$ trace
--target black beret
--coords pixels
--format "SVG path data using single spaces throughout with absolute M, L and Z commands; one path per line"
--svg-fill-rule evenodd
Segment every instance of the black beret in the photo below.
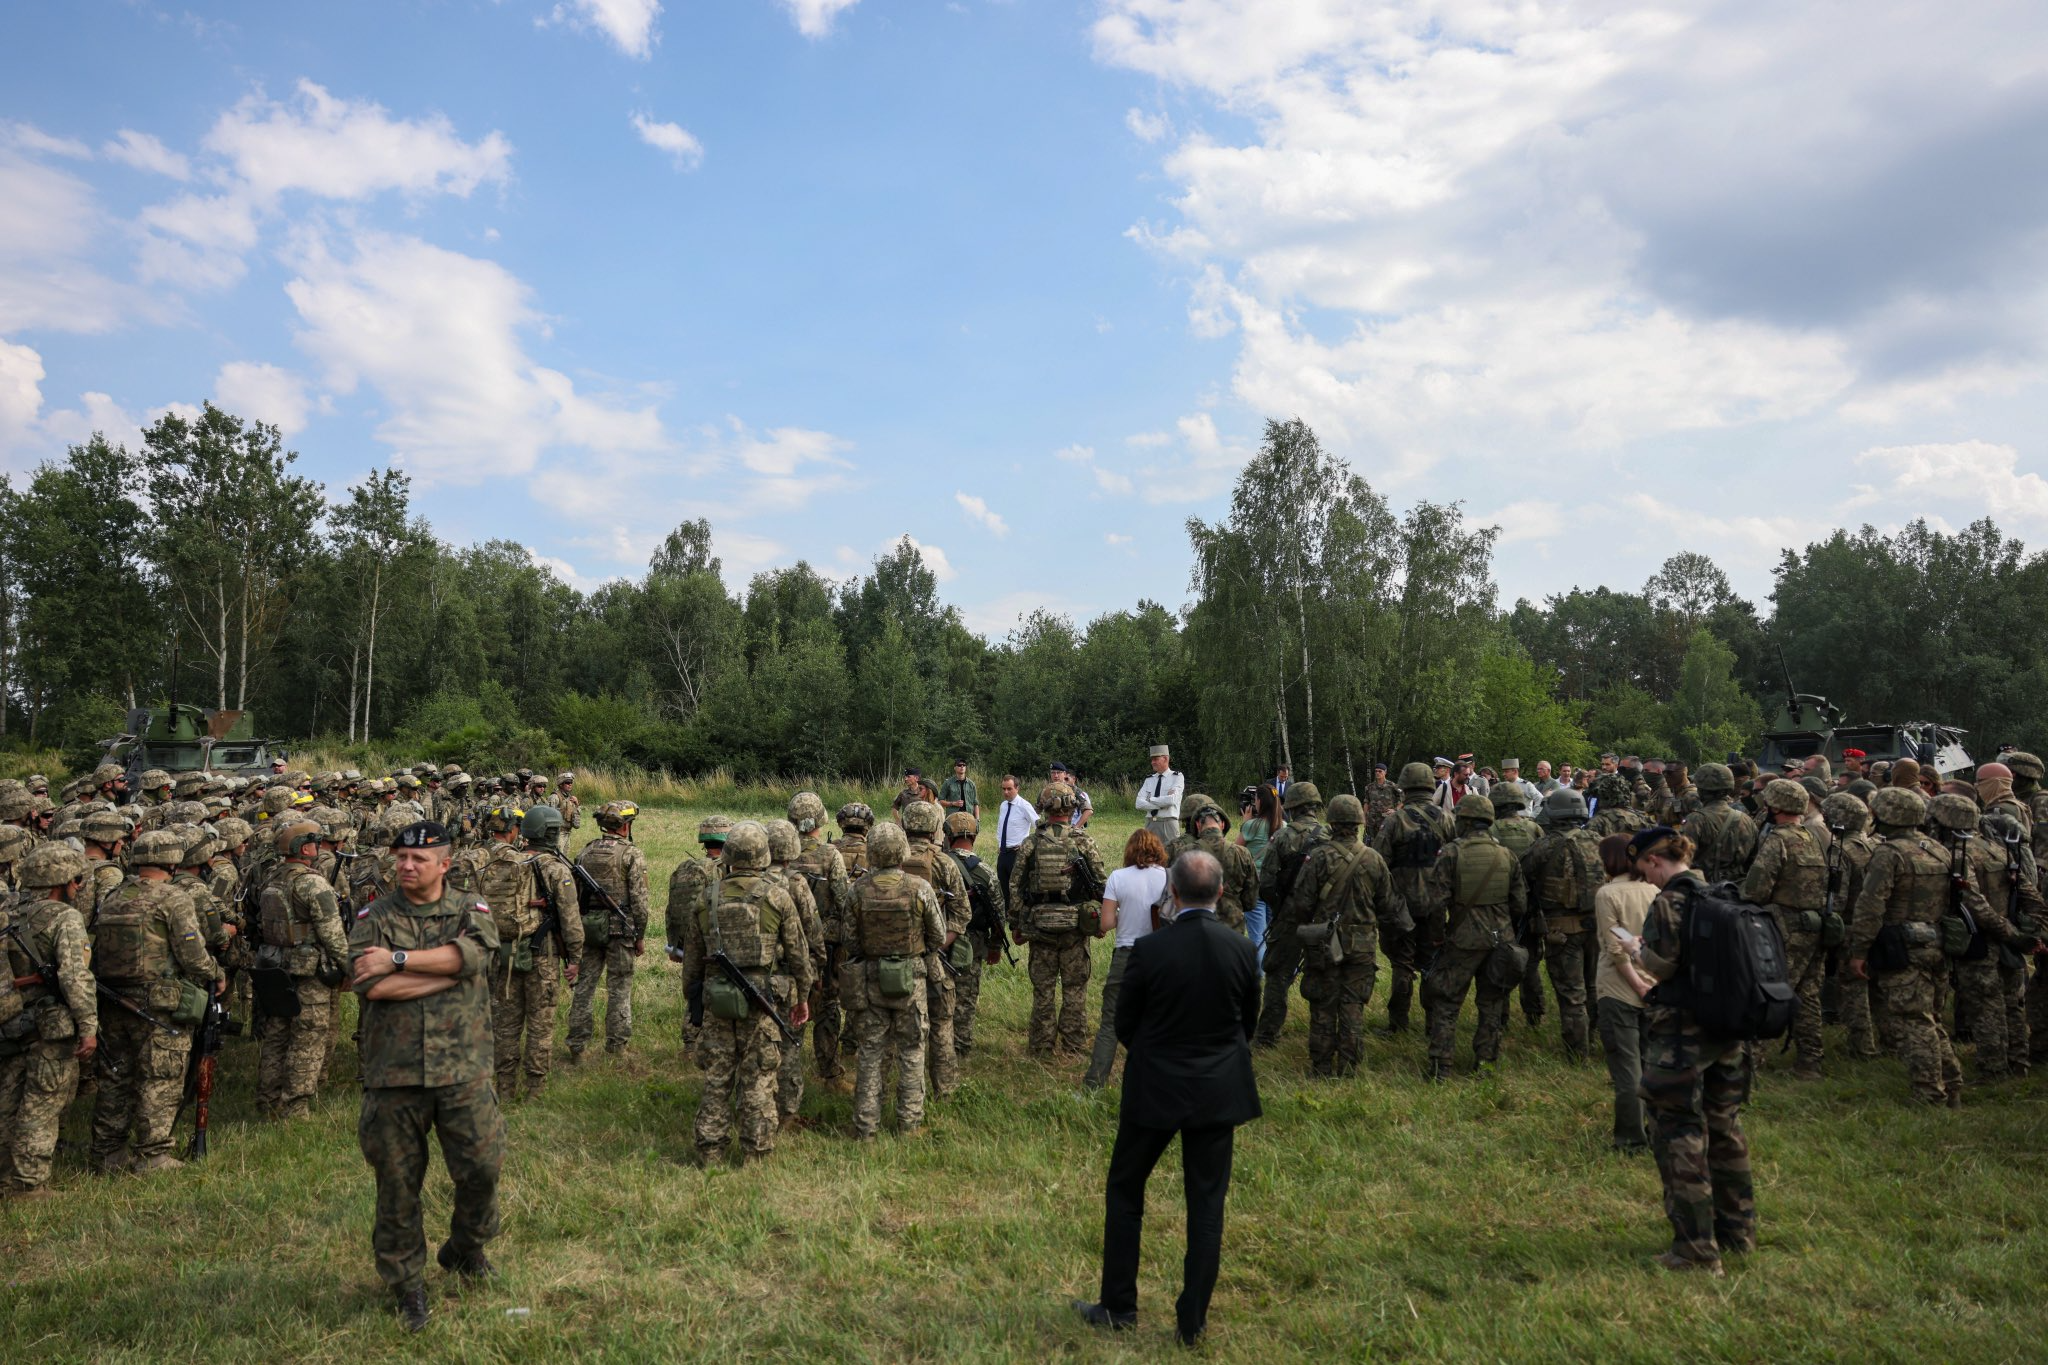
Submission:
M 452 841 L 447 827 L 438 821 L 424 820 L 407 826 L 400 830 L 394 840 L 394 848 L 425 849 L 449 847 Z
M 1638 857 L 1643 851 L 1663 839 L 1675 836 L 1678 831 L 1667 825 L 1655 825 L 1640 831 L 1633 835 L 1629 841 L 1628 852 L 1631 859 Z

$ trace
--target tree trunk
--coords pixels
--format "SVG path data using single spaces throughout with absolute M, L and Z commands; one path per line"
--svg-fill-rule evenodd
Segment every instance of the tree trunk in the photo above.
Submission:
M 347 737 L 350 742 L 355 742 L 358 711 L 359 683 L 361 660 L 361 649 L 358 645 L 352 649 L 349 672 L 349 686 L 347 710 Z
M 1284 678 L 1276 687 L 1275 699 L 1277 720 L 1282 760 L 1291 771 L 1294 767 L 1285 703 Z
M 1316 748 L 1314 735 L 1313 687 L 1310 652 L 1300 566 L 1297 561 L 1294 589 L 1296 599 L 1298 628 L 1300 636 L 1302 659 L 1302 675 L 1305 692 L 1305 740 L 1310 771 L 1303 776 L 1312 778 L 1316 757 Z
M 215 644 L 216 660 L 216 679 L 217 709 L 227 709 L 228 618 L 227 593 L 224 581 L 217 584 L 217 623 L 218 633 Z
M 362 734 L 363 741 L 367 742 L 373 706 L 376 643 L 381 586 L 381 560 L 373 570 L 372 600 L 370 605 L 368 642 L 366 654 Z

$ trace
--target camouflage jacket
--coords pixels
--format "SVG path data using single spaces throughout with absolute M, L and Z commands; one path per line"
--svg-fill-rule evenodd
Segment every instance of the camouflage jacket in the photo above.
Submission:
M 694 911 L 702 891 L 719 870 L 717 857 L 691 856 L 681 861 L 671 874 L 665 911 L 666 942 L 672 959 L 679 961 L 687 934 L 687 922 Z
M 553 915 L 553 931 L 535 938 L 533 951 L 537 957 L 552 954 L 558 943 L 566 961 L 580 960 L 584 945 L 584 931 L 575 878 L 567 860 L 556 847 L 528 844 L 536 896 L 546 903 L 542 911 L 544 917 Z
M 576 860 L 612 897 L 634 926 L 634 938 L 643 940 L 650 917 L 649 883 L 645 856 L 631 841 L 618 835 L 605 832 L 585 846 Z
M 1822 910 L 1826 901 L 1827 857 L 1803 822 L 1771 825 L 1767 830 L 1741 886 L 1741 897 L 1754 904 L 1769 905 L 1782 911 L 1801 912 Z
M 69 1028 L 54 1020 L 38 1025 L 51 1040 L 98 1035 L 97 993 L 89 964 L 90 945 L 82 916 L 72 904 L 45 898 L 0 914 L 0 922 L 10 921 L 32 948 L 38 962 L 55 967 L 56 987 L 47 982 L 23 988 L 24 1005 L 29 1009 L 56 1008 L 66 1012 Z M 26 956 L 10 937 L 0 944 L 0 960 L 11 962 L 13 976 L 29 975 L 32 970 Z
M 835 846 L 814 832 L 802 836 L 801 851 L 793 866 L 795 871 L 806 881 L 818 906 L 820 921 L 827 945 L 837 944 L 841 938 L 843 917 L 851 896 L 852 886 L 843 857 Z
M 686 987 L 694 987 L 707 979 L 713 954 L 721 943 L 729 956 L 751 976 L 781 976 L 790 978 L 796 998 L 807 996 L 813 976 L 811 958 L 797 908 L 786 886 L 778 883 L 769 871 L 732 872 L 721 868 L 722 876 L 709 879 L 696 898 L 693 912 L 683 916 L 682 965 Z M 738 941 L 742 932 L 758 936 L 758 944 Z M 714 903 L 719 917 L 714 934 Z M 751 921 L 751 928 L 741 929 L 743 921 Z
M 971 911 L 965 883 L 959 868 L 942 845 L 926 836 L 916 835 L 910 837 L 904 865 L 906 872 L 912 872 L 911 863 L 929 852 L 930 882 L 939 899 L 949 935 L 964 933 L 971 918 Z
M 438 901 L 415 906 L 399 891 L 390 892 L 359 911 L 349 942 L 353 960 L 373 946 L 418 952 L 456 944 L 462 963 L 453 987 L 413 1000 L 370 1000 L 371 982 L 353 987 L 361 1002 L 360 1027 L 361 1080 L 365 1088 L 444 1087 L 469 1083 L 492 1075 L 494 1052 L 487 969 L 499 945 L 497 925 L 472 894 L 447 889 Z
M 1844 950 L 1852 960 L 1867 958 L 1880 929 L 1893 924 L 1908 923 L 1936 925 L 1947 910 L 1951 894 L 1950 855 L 1938 842 L 1917 830 L 1882 839 L 1870 857 L 1855 904 Z M 1965 889 L 1964 901 L 1975 914 L 1984 903 L 1973 883 Z
M 1455 825 L 1450 815 L 1432 805 L 1428 797 L 1417 796 L 1386 816 L 1371 844 L 1389 866 L 1395 889 L 1411 919 L 1419 922 L 1440 907 L 1430 875 L 1439 854 L 1455 837 Z
M 1260 898 L 1268 906 L 1270 942 L 1276 929 L 1284 925 L 1291 930 L 1294 922 L 1286 919 L 1293 904 L 1292 893 L 1309 860 L 1309 853 L 1328 840 L 1328 829 L 1318 817 L 1304 814 L 1287 823 L 1271 837 L 1260 866 Z
M 1747 814 L 1726 799 L 1716 799 L 1707 802 L 1685 820 L 1681 832 L 1695 844 L 1694 869 L 1708 886 L 1729 882 L 1741 883 L 1746 873 L 1757 839 L 1756 825 Z
M 1223 870 L 1223 879 L 1216 909 L 1218 920 L 1241 933 L 1246 932 L 1246 914 L 1259 903 L 1259 872 L 1248 851 L 1239 845 L 1226 841 L 1221 833 L 1212 831 L 1196 840 L 1197 846 L 1217 858 Z
M 795 908 L 810 968 L 810 979 L 815 983 L 826 966 L 826 949 L 822 920 L 808 882 L 792 862 L 772 864 L 766 875 L 786 892 Z

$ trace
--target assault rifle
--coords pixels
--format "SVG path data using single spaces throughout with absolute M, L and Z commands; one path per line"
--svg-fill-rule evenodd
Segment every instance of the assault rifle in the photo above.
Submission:
M 195 1035 L 189 1060 L 184 1092 L 173 1127 L 188 1103 L 194 1104 L 195 1127 L 186 1154 L 187 1161 L 206 1157 L 210 1104 L 216 1084 L 217 1056 L 223 1044 L 226 1018 L 226 1011 L 220 995 L 209 993 L 207 1005 Z
M 17 926 L 10 924 L 4 930 L 14 941 L 34 971 L 30 976 L 14 979 L 17 986 L 41 985 L 56 991 L 60 982 L 54 961 L 38 959 Z M 105 984 L 95 980 L 94 984 L 97 996 L 151 1025 L 166 1032 L 177 1033 L 176 1029 Z
M 642 936 L 629 917 L 612 897 L 582 864 L 573 862 L 571 866 L 579 888 L 579 901 L 586 902 L 594 900 L 618 919 L 629 939 L 637 943 Z
M 774 1024 L 786 1045 L 797 1046 L 800 1038 L 796 1030 L 781 1014 L 772 1001 L 729 956 L 723 947 L 719 919 L 723 877 L 718 875 L 712 882 L 713 895 L 710 919 L 714 940 L 708 959 L 743 997 L 752 1009 L 758 1011 Z
M 1958 832 L 1954 835 L 1955 847 L 1951 860 L 1949 908 L 1961 921 L 1968 931 L 1973 949 L 1980 935 L 1980 929 L 1968 905 L 1965 893 L 1971 886 L 1971 875 L 1968 864 L 1968 846 L 1974 835 L 1969 832 Z

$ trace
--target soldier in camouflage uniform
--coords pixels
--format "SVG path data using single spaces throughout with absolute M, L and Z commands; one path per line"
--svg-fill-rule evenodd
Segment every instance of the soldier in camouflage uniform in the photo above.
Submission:
M 1451 815 L 1432 804 L 1435 781 L 1429 766 L 1413 761 L 1401 769 L 1399 783 L 1405 802 L 1383 820 L 1371 843 L 1390 868 L 1406 921 L 1414 925 L 1412 930 L 1386 936 L 1383 946 L 1392 968 L 1388 1001 L 1388 1029 L 1394 1033 L 1406 1030 L 1415 980 L 1440 951 L 1445 935 L 1444 909 L 1435 897 L 1431 875 L 1439 851 L 1455 837 Z
M 1916 790 L 1896 786 L 1875 792 L 1869 804 L 1880 843 L 1868 861 L 1844 949 L 1853 975 L 1872 977 L 1876 1007 L 1891 1015 L 1893 1035 L 1917 1100 L 1960 1107 L 1962 1074 L 1940 1019 L 1940 1001 L 1949 963 L 1942 949 L 1941 921 L 1947 913 L 1950 893 L 1949 858 L 1939 843 L 1920 830 L 1927 815 L 1927 802 Z M 1983 901 L 1971 884 L 1966 896 Z
M 787 1018 L 795 1026 L 807 1020 L 811 962 L 798 912 L 784 884 L 770 876 L 771 852 L 767 832 L 758 822 L 742 821 L 733 826 L 715 875 L 699 893 L 695 913 L 685 916 L 682 966 L 687 992 L 703 1009 L 696 1057 L 705 1077 L 693 1130 L 697 1159 L 704 1166 L 723 1157 L 737 1120 L 741 1165 L 772 1153 L 777 1135 L 777 1085 L 783 1043 L 773 1022 L 749 1001 L 713 961 L 714 954 L 724 953 L 771 1002 L 797 1002 Z
M 1997 953 L 1999 985 L 2005 1012 L 2006 1067 L 2011 1076 L 2022 1079 L 2029 1073 L 2031 1061 L 2031 1025 L 2028 1017 L 2027 984 L 2028 963 L 2040 949 L 2041 936 L 2048 927 L 2048 902 L 2044 902 L 2039 873 L 2028 838 L 2016 819 L 2003 810 L 1981 816 L 1978 842 L 1973 847 L 1973 863 L 1978 869 L 1980 890 L 1993 905 L 2002 909 L 2020 941 L 2000 945 Z M 1977 1052 L 1980 1066 L 1986 1061 L 1981 1038 Z
M 140 777 L 141 788 L 140 801 L 130 807 L 135 816 L 135 832 L 139 834 L 162 827 L 165 822 L 165 810 L 171 804 L 175 787 L 174 780 L 166 770 L 152 768 L 143 772 Z
M 1478 1019 L 1473 1045 L 1476 1069 L 1489 1069 L 1497 1062 L 1510 992 L 1521 979 L 1521 963 L 1505 979 L 1496 966 L 1504 950 L 1515 948 L 1516 927 L 1529 913 L 1527 886 L 1519 861 L 1490 835 L 1495 813 L 1489 798 L 1469 793 L 1455 807 L 1456 839 L 1445 847 L 1430 873 L 1435 899 L 1446 907 L 1449 937 L 1423 982 L 1429 1033 L 1429 1078 L 1440 1081 L 1451 1075 L 1457 1020 L 1468 990 L 1477 981 Z
M 1167 850 L 1167 867 L 1183 853 L 1197 848 L 1214 855 L 1224 873 L 1215 911 L 1218 920 L 1242 934 L 1247 932 L 1246 914 L 1259 903 L 1259 868 L 1245 848 L 1225 840 L 1231 826 L 1228 816 L 1219 803 L 1207 796 L 1196 792 L 1183 801 L 1181 820 L 1185 831 Z
M 498 1185 L 505 1147 L 505 1126 L 492 1083 L 493 1050 L 487 975 L 499 945 L 495 919 L 473 896 L 445 885 L 450 838 L 444 825 L 423 821 L 396 833 L 397 887 L 359 912 L 348 942 L 354 959 L 353 988 L 362 1002 L 360 1031 L 363 1093 L 358 1130 L 360 1147 L 376 1178 L 377 1194 L 373 1240 L 378 1274 L 397 1296 L 397 1311 L 407 1330 L 419 1331 L 429 1319 L 425 1287 L 426 1250 L 420 1194 L 428 1166 L 429 1134 L 436 1136 L 454 1187 L 450 1234 L 435 1258 L 442 1267 L 474 1281 L 494 1275 L 484 1247 L 499 1232 Z
M 1360 840 L 1366 810 L 1357 797 L 1341 793 L 1329 803 L 1330 840 L 1309 855 L 1293 893 L 1298 907 L 1292 916 L 1303 955 L 1301 992 L 1309 1007 L 1308 1050 L 1312 1076 L 1337 1077 L 1354 1075 L 1363 1051 L 1363 1008 L 1369 1000 L 1375 978 L 1378 935 L 1383 923 L 1398 932 L 1404 910 L 1393 889 L 1391 871 L 1378 853 Z
M 562 816 L 566 830 L 575 831 L 580 825 L 580 801 L 573 793 L 575 774 L 571 772 L 563 772 L 558 776 L 556 792 L 548 801 Z
M 1054 780 L 1043 787 L 1037 804 L 1041 818 L 1020 846 L 1008 887 L 1012 937 L 1028 945 L 1028 970 L 1034 994 L 1026 1047 L 1033 1056 L 1050 1057 L 1056 1050 L 1083 1057 L 1089 1053 L 1086 988 L 1091 973 L 1090 942 L 1100 934 L 1100 894 L 1107 878 L 1094 839 L 1068 822 L 1076 802 L 1071 786 Z
M 613 801 L 601 809 L 596 818 L 602 833 L 582 850 L 577 861 L 606 892 L 631 925 L 630 934 L 618 916 L 602 908 L 585 918 L 585 949 L 570 1011 L 567 1044 L 571 1061 L 578 1059 L 595 1032 L 594 1000 L 599 984 L 607 979 L 606 1053 L 618 1056 L 626 1051 L 632 1035 L 632 991 L 635 960 L 641 954 L 650 913 L 648 879 L 645 857 L 632 841 L 632 825 L 639 808 L 631 801 Z
M 771 863 L 768 876 L 787 893 L 795 909 L 809 961 L 808 981 L 813 988 L 826 964 L 824 928 L 817 901 L 809 881 L 795 865 L 803 846 L 794 824 L 784 818 L 765 822 L 763 826 L 768 839 Z M 781 1043 L 775 1107 L 784 1130 L 799 1125 L 804 1088 L 804 1051 L 801 1040 L 803 1024 L 792 1023 L 800 1038 L 795 1043 Z M 797 1003 L 808 1004 L 808 994 L 789 998 L 776 997 L 776 1003 L 786 1019 L 792 1018 Z
M 1591 814 L 1587 827 L 1596 842 L 1610 833 L 1621 832 L 1631 834 L 1649 826 L 1650 821 L 1635 808 L 1638 799 L 1637 784 L 1624 772 L 1601 774 L 1588 789 L 1588 804 Z
M 1975 1046 L 1976 1082 L 1993 1083 L 2013 1076 L 2015 1060 L 2022 1075 L 2028 1066 L 2023 1037 L 2016 1048 L 2008 1036 L 2008 1019 L 1999 967 L 2002 953 L 2032 952 L 2037 939 L 2007 917 L 2007 905 L 2014 905 L 2007 876 L 2008 856 L 2004 843 L 1978 838 L 1980 813 L 1976 802 L 1958 794 L 1943 794 L 1930 803 L 1931 822 L 1953 853 L 1960 848 L 1971 872 L 1964 884 L 1978 893 L 1974 901 L 1963 899 L 1963 886 L 1951 893 L 1972 909 L 1976 931 L 1957 938 L 1962 951 L 1949 953 L 1960 1018 L 1967 1020 L 1967 1034 Z M 2033 916 L 2024 915 L 2030 930 Z
M 1751 1088 L 1750 1050 L 1743 1041 L 1707 1038 L 1690 1012 L 1670 1002 L 1659 992 L 1646 999 L 1641 1093 L 1651 1117 L 1653 1146 L 1663 1186 L 1665 1211 L 1673 1229 L 1673 1245 L 1655 1260 L 1666 1269 L 1721 1275 L 1724 1254 L 1746 1254 L 1756 1247 L 1756 1216 L 1750 1158 L 1739 1112 Z M 1655 826 L 1632 839 L 1631 856 L 1640 875 L 1660 889 L 1644 923 L 1639 959 L 1647 975 L 1667 983 L 1683 970 L 1687 921 L 1693 899 L 1707 891 L 1706 883 L 1690 868 L 1691 840 Z
M 1388 816 L 1404 802 L 1401 788 L 1388 778 L 1388 764 L 1377 761 L 1374 766 L 1374 779 L 1362 793 L 1366 814 L 1365 832 L 1368 839 L 1377 833 Z
M 841 832 L 841 838 L 834 842 L 835 849 L 839 852 L 851 886 L 857 884 L 867 871 L 867 832 L 875 823 L 874 812 L 864 803 L 854 802 L 843 805 L 835 815 L 835 821 Z M 858 1039 L 858 1029 L 851 1004 L 841 1001 L 845 1015 L 839 1053 L 842 1058 L 852 1056 Z
M 1504 781 L 1496 784 L 1488 796 L 1496 808 L 1496 821 L 1492 831 L 1495 838 L 1521 861 L 1543 835 L 1543 828 L 1526 814 L 1530 785 L 1519 781 Z M 1541 951 L 1531 951 L 1527 968 L 1518 990 L 1524 1016 L 1532 1030 L 1540 1028 L 1545 1011 L 1541 970 L 1542 956 Z M 1530 884 L 1533 903 L 1537 886 L 1532 878 Z
M 259 896 L 261 944 L 255 953 L 258 967 L 286 971 L 300 1006 L 296 1018 L 266 1018 L 262 1024 L 257 1101 L 258 1111 L 273 1120 L 295 1118 L 309 1113 L 333 1038 L 336 989 L 344 979 L 348 951 L 337 898 L 331 885 L 313 869 L 313 861 L 322 832 L 316 823 L 304 821 L 284 825 L 272 835 L 279 861 Z
M 559 846 L 561 827 L 559 812 L 540 806 L 523 816 L 521 829 L 534 878 L 541 921 L 526 937 L 526 954 L 513 953 L 514 988 L 520 1026 L 510 1040 L 516 1045 L 523 1032 L 522 1067 L 525 1079 L 525 1094 L 529 1099 L 542 1094 L 551 1068 L 558 985 L 564 978 L 573 987 L 579 972 L 583 947 L 583 925 L 573 873 Z M 503 1079 L 498 1082 L 501 1099 L 511 1095 Z M 530 960 L 530 969 L 521 971 L 522 960 Z M 503 1044 L 504 1034 L 497 1034 L 494 1045 Z
M 1318 788 L 1311 781 L 1290 782 L 1285 796 L 1286 824 L 1272 835 L 1262 860 L 1259 897 L 1270 909 L 1262 968 L 1265 978 L 1260 1016 L 1252 1040 L 1253 1048 L 1269 1048 L 1277 1044 L 1287 1014 L 1289 989 L 1302 963 L 1302 945 L 1295 932 L 1299 920 L 1289 917 L 1302 909 L 1293 893 L 1310 855 L 1330 838 L 1321 818 L 1323 805 Z
M 925 1090 L 924 1017 L 928 998 L 921 979 L 934 969 L 929 959 L 943 949 L 947 930 L 936 896 L 928 884 L 902 872 L 900 864 L 908 844 L 899 827 L 886 823 L 876 826 L 862 850 L 871 866 L 855 883 L 844 926 L 842 997 L 859 1033 L 858 1067 L 853 1117 L 855 1139 L 872 1140 L 881 1124 L 886 1069 L 894 1064 L 898 1132 L 906 1137 L 921 1132 Z M 1084 841 L 1087 836 L 1071 831 L 1067 837 Z
M 1869 832 L 1869 810 L 1861 799 L 1847 791 L 1830 794 L 1821 810 L 1835 836 L 1829 859 L 1830 898 L 1845 923 L 1856 902 L 1867 863 L 1878 842 Z M 1853 1059 L 1871 1059 L 1880 1055 L 1879 1036 L 1874 1030 L 1870 981 L 1849 974 L 1847 953 L 1837 953 L 1837 988 L 1841 1020 L 1846 1029 L 1848 1054 Z
M 17 1197 L 45 1195 L 62 1117 L 77 1090 L 81 1063 L 93 1060 L 100 1028 L 86 929 L 74 902 L 83 894 L 89 872 L 84 859 L 65 845 L 48 843 L 25 856 L 18 873 L 29 903 L 0 911 L 0 922 L 19 934 L 27 948 L 10 936 L 0 943 L 0 963 L 10 967 L 4 992 L 13 992 L 12 978 L 33 973 L 32 961 L 52 970 L 53 975 L 18 991 L 19 1011 L 11 1028 L 0 1011 L 0 1194 Z
M 212 832 L 204 827 L 180 824 L 168 827 L 185 841 L 185 848 L 171 883 L 185 893 L 191 901 L 200 923 L 207 948 L 224 967 L 230 960 L 230 950 L 236 929 L 229 919 L 227 906 L 216 898 L 212 891 L 212 857 L 221 845 Z
M 168 830 L 143 835 L 129 854 L 133 876 L 98 906 L 93 925 L 93 968 L 100 982 L 168 1024 L 175 1018 L 198 1020 L 207 993 L 220 993 L 225 975 L 204 946 L 201 926 L 187 896 L 170 885 L 172 871 L 182 856 L 185 840 Z M 168 1152 L 191 1039 L 187 1033 L 152 1025 L 121 1011 L 103 1021 L 100 1080 L 92 1121 L 90 1161 L 102 1173 L 116 1169 L 132 1135 L 134 1169 L 142 1173 L 181 1166 Z
M 2048 864 L 2048 788 L 2043 787 L 2043 779 L 2048 773 L 2040 757 L 2024 750 L 2003 755 L 2004 762 L 2013 775 L 2013 797 L 2027 808 L 2030 851 L 2037 871 Z M 2030 1062 L 2048 1063 L 2048 978 L 2041 974 L 2048 971 L 2048 955 L 2036 955 L 2034 980 L 2025 987 Z
M 971 916 L 966 886 L 958 868 L 936 839 L 943 822 L 939 807 L 929 801 L 908 802 L 901 816 L 908 846 L 901 867 L 906 874 L 929 881 L 938 897 L 948 930 L 943 951 L 951 962 L 966 955 L 966 949 L 955 955 L 954 946 L 965 933 Z M 954 975 L 936 962 L 926 981 L 928 995 L 926 1059 L 933 1098 L 947 1099 L 959 1086 L 959 1061 L 953 1024 L 958 990 Z
M 1519 861 L 1529 889 L 1535 919 L 1530 927 L 1540 935 L 1551 987 L 1558 1004 L 1561 1035 L 1568 1059 L 1577 1062 L 1588 1054 L 1590 1030 L 1588 995 L 1594 976 L 1589 959 L 1597 966 L 1594 899 L 1606 876 L 1599 852 L 1599 841 L 1587 826 L 1585 798 L 1575 790 L 1562 788 L 1547 795 L 1537 822 L 1544 833 Z
M 129 835 L 125 819 L 110 810 L 96 810 L 85 814 L 79 821 L 79 836 L 83 845 L 82 852 L 92 869 L 87 898 L 80 908 L 91 932 L 97 907 L 112 896 L 124 881 L 126 874 L 117 860 L 128 843 Z
M 665 911 L 666 954 L 669 960 L 679 965 L 683 962 L 682 945 L 687 933 L 687 923 L 703 890 L 718 873 L 718 862 L 734 824 L 727 816 L 715 814 L 699 820 L 698 839 L 702 856 L 685 857 L 671 873 Z M 694 1058 L 700 1026 L 694 1019 L 701 1007 L 701 1001 L 691 1000 L 683 1031 L 685 1053 Z
M 823 939 L 822 964 L 814 981 L 810 1002 L 814 1065 L 819 1082 L 838 1093 L 850 1093 L 852 1087 L 839 1054 L 843 1016 L 839 996 L 839 971 L 844 915 L 851 898 L 852 885 L 843 856 L 825 837 L 826 813 L 821 797 L 806 790 L 791 797 L 786 815 L 802 843 L 793 870 L 807 885 L 818 910 Z
M 1725 764 L 1709 763 L 1700 767 L 1695 782 L 1701 805 L 1685 819 L 1681 831 L 1695 848 L 1693 870 L 1709 887 L 1726 882 L 1742 882 L 1759 839 L 1756 825 L 1749 815 L 1734 803 L 1735 777 Z
M 983 970 L 1001 956 L 995 939 L 1006 919 L 1004 891 L 992 865 L 983 862 L 973 851 L 978 834 L 978 818 L 964 810 L 948 815 L 945 825 L 949 855 L 961 875 L 970 909 L 968 933 L 969 961 L 961 969 L 955 997 L 954 1042 L 955 1052 L 963 1058 L 970 1054 Z
M 519 846 L 527 813 L 509 805 L 492 808 L 483 821 L 484 842 L 470 877 L 456 878 L 456 860 L 451 860 L 449 884 L 461 893 L 473 895 L 492 918 L 500 944 L 488 967 L 493 1040 L 493 1073 L 495 1090 L 501 1105 L 518 1099 L 522 1036 L 535 968 L 529 938 L 540 927 L 542 913 L 531 859 Z M 552 1034 L 552 1012 L 547 1025 Z
M 1770 907 L 1786 945 L 1788 975 L 1798 999 L 1790 1034 L 1798 1057 L 1793 1074 L 1798 1079 L 1820 1079 L 1823 1052 L 1820 992 L 1821 964 L 1828 947 L 1839 944 L 1843 930 L 1838 917 L 1827 913 L 1827 857 L 1805 824 L 1809 796 L 1800 784 L 1779 778 L 1768 785 L 1763 797 L 1771 822 L 1740 888 L 1743 900 Z

